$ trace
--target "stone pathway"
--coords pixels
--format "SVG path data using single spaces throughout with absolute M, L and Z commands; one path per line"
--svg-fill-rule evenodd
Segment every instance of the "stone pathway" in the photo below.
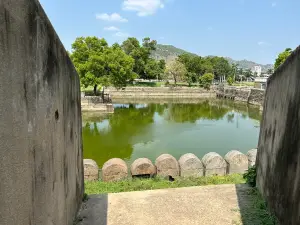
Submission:
M 185 188 L 167 189 L 121 193 L 102 195 L 94 195 L 90 196 L 88 201 L 84 204 L 78 218 L 78 225 L 194 225 L 224 225 L 243 224 L 241 212 L 243 212 L 242 206 L 247 204 L 246 193 L 249 189 L 247 185 L 215 185 L 211 186 L 191 187 Z

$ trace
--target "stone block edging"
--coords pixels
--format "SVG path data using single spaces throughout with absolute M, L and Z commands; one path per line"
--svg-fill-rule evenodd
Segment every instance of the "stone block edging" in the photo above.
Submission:
M 176 158 L 169 154 L 163 154 L 158 157 L 153 165 L 151 160 L 147 158 L 140 158 L 135 160 L 130 167 L 130 175 L 128 175 L 128 168 L 124 160 L 117 158 L 110 159 L 104 164 L 101 171 L 102 175 L 102 181 L 108 182 L 109 181 L 117 181 L 128 178 L 128 176 L 137 177 L 152 177 L 156 175 L 158 176 L 176 179 L 176 177 L 196 177 L 218 175 L 222 175 L 220 176 L 237 173 L 243 174 L 250 167 L 255 165 L 257 149 L 250 149 L 246 155 L 236 150 L 229 151 L 224 158 L 216 152 L 212 152 L 205 154 L 201 160 L 196 155 L 189 153 L 182 155 L 178 161 Z M 88 159 L 84 159 L 84 173 L 86 181 L 94 181 L 99 180 L 99 169 L 95 161 Z

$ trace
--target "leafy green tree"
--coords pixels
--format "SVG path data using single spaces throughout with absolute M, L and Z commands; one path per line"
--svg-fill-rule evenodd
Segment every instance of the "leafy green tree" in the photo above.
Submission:
M 179 61 L 184 64 L 188 72 L 186 75 L 186 81 L 190 84 L 193 82 L 198 82 L 196 81 L 200 78 L 199 77 L 206 73 L 213 73 L 213 66 L 211 62 L 208 58 L 202 58 L 202 57 L 189 54 L 186 53 L 181 55 L 178 58 Z
M 180 81 L 184 80 L 184 78 L 187 72 L 185 65 L 178 60 L 174 60 L 166 66 L 166 71 L 165 71 L 167 75 L 170 75 L 173 79 L 175 83 L 176 86 L 177 84 L 177 82 Z
M 93 86 L 95 95 L 96 95 L 97 87 L 99 85 L 106 87 L 111 84 L 118 88 L 126 86 L 126 81 L 132 79 L 133 75 L 133 66 L 134 60 L 129 56 L 125 54 L 118 44 L 115 44 L 110 48 L 105 40 L 106 39 L 100 39 L 96 37 L 78 37 L 72 45 L 72 49 L 71 58 L 80 77 L 81 85 L 85 87 L 89 86 Z
M 213 73 L 214 71 L 214 67 L 211 61 L 207 59 L 203 59 L 202 66 L 202 73 L 201 73 L 202 75 L 206 73 Z
M 253 76 L 253 71 L 252 73 L 251 69 L 248 69 L 244 71 L 244 74 L 246 78 L 249 78 Z
M 231 76 L 228 76 L 227 79 L 228 86 L 229 84 L 231 87 L 234 82 L 234 78 Z
M 193 83 L 197 80 L 197 74 L 192 72 L 187 72 L 185 78 L 185 80 L 191 88 L 192 84 Z
M 282 64 L 283 64 L 290 55 L 292 53 L 292 49 L 290 48 L 286 48 L 285 51 L 284 51 L 278 55 L 278 56 L 275 62 L 274 68 L 276 69 Z
M 90 86 L 94 86 L 94 92 L 96 95 L 97 86 L 101 84 L 101 77 L 105 76 L 105 66 L 104 51 L 108 48 L 108 44 L 104 39 L 100 39 L 96 37 L 78 37 L 72 45 L 72 49 L 71 58 L 80 77 L 81 85 L 85 87 Z
M 239 74 L 237 75 L 243 75 L 243 71 L 244 72 L 242 68 L 239 68 L 237 73 Z
M 237 77 L 238 69 L 238 64 L 234 63 L 231 65 L 233 78 L 234 83 Z
M 131 56 L 134 60 L 134 65 L 133 70 L 140 78 L 147 79 L 151 79 L 154 73 L 150 72 L 151 68 L 155 68 L 156 69 L 158 68 L 150 57 L 152 51 L 156 49 L 157 42 L 154 40 L 152 40 L 148 37 L 144 38 L 141 46 L 139 42 L 135 37 L 130 37 L 122 43 L 122 48 L 125 52 L 127 55 Z M 150 77 L 147 76 L 149 75 Z
M 211 73 L 207 73 L 205 74 L 199 78 L 199 82 L 200 86 L 208 90 L 209 90 L 211 85 L 212 85 L 212 81 L 214 80 L 214 75 Z
M 159 77 L 160 77 L 163 72 L 163 68 L 162 70 L 161 66 L 158 61 L 157 61 L 153 59 L 149 59 L 146 64 L 145 67 L 145 74 L 148 79 L 155 79 Z
M 232 71 L 231 65 L 229 63 L 225 58 L 221 57 L 212 57 L 211 60 L 211 64 L 212 62 L 215 78 L 217 79 L 222 76 L 223 76 L 227 77 L 231 75 Z
M 118 89 L 119 89 L 126 86 L 128 82 L 129 81 L 135 78 L 135 76 L 133 72 L 133 68 L 134 62 L 133 58 L 125 54 L 125 52 L 120 48 L 111 48 L 106 51 L 105 57 L 106 67 L 106 77 L 108 77 L 111 84 Z

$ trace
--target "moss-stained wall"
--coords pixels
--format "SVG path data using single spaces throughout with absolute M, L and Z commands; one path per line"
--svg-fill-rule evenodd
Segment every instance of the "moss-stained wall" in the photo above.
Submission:
M 0 144 L 0 225 L 71 225 L 82 200 L 83 190 L 82 145 L 81 138 L 81 115 L 79 78 L 64 48 L 40 5 L 38 0 L 0 0 L 0 7 Z
M 260 133 L 257 162 L 257 184 L 259 189 L 267 201 L 270 208 L 278 218 L 281 224 L 296 225 L 300 225 L 300 46 L 287 60 L 282 66 L 278 68 L 274 74 L 269 78 L 265 98 L 263 116 Z

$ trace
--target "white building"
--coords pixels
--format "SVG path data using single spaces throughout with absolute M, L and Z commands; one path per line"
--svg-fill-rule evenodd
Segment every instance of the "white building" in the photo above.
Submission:
M 254 66 L 254 69 L 252 70 L 254 74 L 255 73 L 258 75 L 256 76 L 261 76 L 262 72 L 262 70 L 261 66 Z
M 254 86 L 255 88 L 264 89 L 266 89 L 267 82 L 268 78 L 266 77 L 257 77 L 256 79 L 255 77 Z

